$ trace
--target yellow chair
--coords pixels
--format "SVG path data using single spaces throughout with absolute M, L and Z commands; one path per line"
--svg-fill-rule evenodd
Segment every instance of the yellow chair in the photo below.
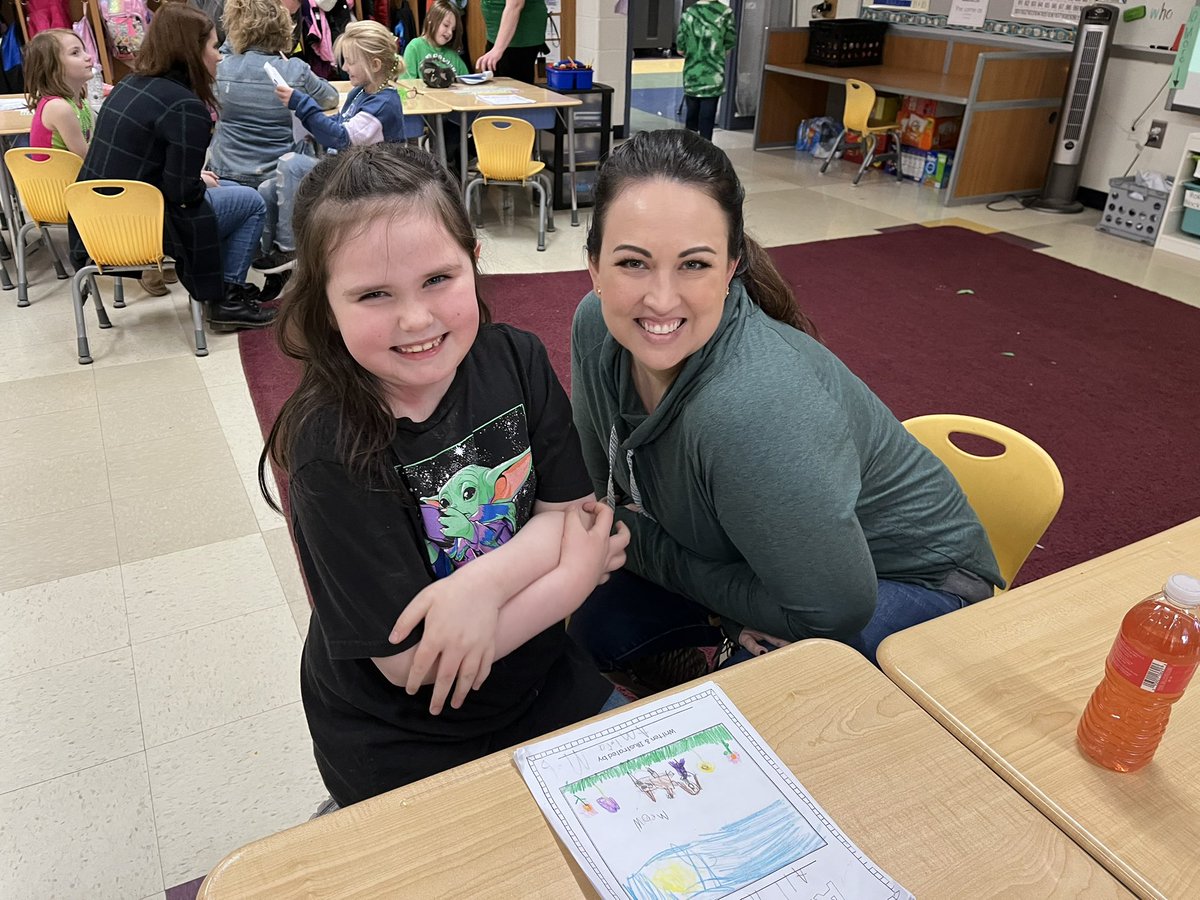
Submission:
M 871 125 L 869 118 L 876 104 L 876 92 L 870 85 L 855 79 L 846 79 L 846 98 L 843 116 L 843 127 L 836 140 L 833 151 L 821 166 L 820 172 L 824 173 L 842 145 L 847 133 L 861 134 L 863 145 L 863 160 L 852 181 L 856 186 L 864 173 L 875 160 L 894 158 L 897 182 L 902 180 L 900 148 L 901 142 L 901 128 L 898 122 Z M 875 150 L 879 135 L 892 134 L 893 149 L 876 157 Z
M 48 225 L 67 225 L 67 212 L 63 192 L 77 177 L 83 160 L 73 152 L 58 149 L 14 148 L 5 153 L 4 162 L 12 178 L 21 201 L 29 217 L 16 234 L 14 250 L 17 260 L 18 275 L 17 284 L 19 308 L 28 306 L 27 239 L 32 229 L 40 229 L 43 242 L 52 255 L 58 279 L 63 280 L 69 277 L 47 229 Z
M 65 190 L 66 205 L 91 260 L 90 264 L 78 269 L 72 280 L 72 299 L 76 321 L 79 361 L 82 365 L 91 363 L 83 312 L 83 281 L 88 280 L 101 329 L 110 328 L 111 324 L 94 282 L 94 274 L 116 276 L 119 293 L 120 276 L 139 276 L 146 268 L 162 270 L 164 261 L 163 244 L 164 201 L 157 187 L 142 182 L 118 180 L 91 180 L 74 183 Z M 207 356 L 201 303 L 189 297 L 197 356 Z M 123 306 L 123 300 L 114 299 L 115 306 Z
M 1003 578 L 1008 586 L 1057 513 L 1064 494 L 1063 482 L 1058 468 L 1048 453 L 1032 440 L 1011 428 L 985 419 L 955 414 L 935 414 L 916 417 L 902 422 L 910 433 L 944 463 L 957 480 L 988 534 Z M 953 433 L 980 436 L 1002 445 L 1002 452 L 994 456 L 979 456 L 965 451 L 951 441 Z
M 531 186 L 539 196 L 538 230 L 538 251 L 545 250 L 545 235 L 547 230 L 554 232 L 551 197 L 551 187 L 548 176 L 543 172 L 546 164 L 532 159 L 535 130 L 531 123 L 522 119 L 504 116 L 486 116 L 475 119 L 472 126 L 478 160 L 479 174 L 468 182 L 465 193 L 465 199 L 468 210 L 472 210 L 472 194 L 480 184 Z M 482 209 L 475 220 L 477 227 L 482 227 Z

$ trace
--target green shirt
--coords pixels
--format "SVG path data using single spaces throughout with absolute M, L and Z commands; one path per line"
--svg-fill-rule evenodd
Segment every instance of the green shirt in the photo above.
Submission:
M 996 586 L 1003 583 L 986 534 L 951 472 L 900 424 L 883 403 L 826 348 L 808 336 L 767 316 L 747 295 L 739 278 L 734 280 L 715 336 L 688 358 L 655 411 L 647 415 L 633 385 L 630 354 L 608 333 L 596 294 L 588 294 L 575 313 L 571 342 L 573 414 L 596 495 L 604 498 L 611 483 L 618 518 L 631 528 L 626 567 L 637 575 L 690 598 L 727 619 L 791 641 L 811 637 L 846 638 L 861 631 L 873 614 L 880 578 L 938 589 L 960 568 Z M 633 502 L 644 514 L 624 508 Z
M 726 57 L 736 42 L 735 20 L 731 9 L 719 0 L 700 0 L 684 12 L 681 18 L 676 41 L 677 49 L 685 58 L 683 70 L 684 94 L 695 97 L 717 97 L 723 93 Z
M 407 77 L 412 78 L 421 78 L 420 70 L 422 62 L 428 57 L 433 56 L 453 68 L 456 75 L 463 75 L 468 74 L 467 66 L 458 53 L 447 47 L 438 47 L 424 37 L 420 36 L 412 40 L 407 46 L 404 53 L 404 60 Z
M 510 43 L 511 47 L 524 47 L 544 45 L 548 16 L 545 0 L 526 0 L 520 14 L 516 30 Z M 498 32 L 502 15 L 506 4 L 506 0 L 481 0 L 481 9 L 486 28 L 486 38 L 488 42 L 494 43 Z
M 78 102 L 68 99 L 66 101 L 72 106 L 79 121 L 84 140 L 90 143 L 93 127 L 93 111 L 86 101 Z M 69 149 L 58 131 L 53 129 L 51 148 L 65 150 Z

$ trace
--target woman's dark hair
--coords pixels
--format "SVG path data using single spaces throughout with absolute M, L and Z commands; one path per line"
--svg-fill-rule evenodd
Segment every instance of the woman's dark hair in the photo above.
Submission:
M 212 87 L 214 79 L 204 62 L 205 49 L 215 31 L 213 21 L 207 14 L 185 2 L 163 2 L 152 18 L 134 64 L 136 73 L 147 76 L 163 76 L 172 71 L 184 70 L 189 86 L 205 106 L 215 110 L 218 106 Z
M 259 486 L 268 503 L 278 510 L 265 478 L 267 458 L 284 472 L 290 472 L 295 440 L 312 415 L 327 408 L 337 415 L 337 458 L 368 482 L 385 486 L 392 483 L 388 454 L 396 423 L 377 378 L 352 358 L 336 325 L 327 297 L 331 260 L 345 242 L 359 239 L 365 228 L 381 217 L 401 216 L 415 209 L 432 214 L 472 261 L 481 325 L 491 321 L 490 312 L 480 296 L 475 234 L 455 179 L 430 153 L 397 142 L 359 145 L 324 159 L 302 180 L 296 195 L 293 219 L 297 247 L 296 266 L 276 320 L 277 340 L 283 354 L 302 363 L 301 382 L 283 406 L 268 436 L 259 464 Z
M 769 316 L 819 339 L 816 327 L 799 308 L 791 287 L 778 271 L 766 250 L 745 233 L 743 210 L 745 192 L 727 155 L 712 143 L 694 132 L 673 129 L 639 133 L 615 149 L 601 167 L 595 188 L 592 218 L 585 245 L 586 251 L 593 264 L 598 263 L 603 237 L 607 207 L 626 190 L 639 182 L 658 180 L 674 182 L 696 188 L 712 198 L 725 214 L 728 226 L 728 251 L 730 258 L 739 260 L 735 274 L 741 278 L 750 297 Z

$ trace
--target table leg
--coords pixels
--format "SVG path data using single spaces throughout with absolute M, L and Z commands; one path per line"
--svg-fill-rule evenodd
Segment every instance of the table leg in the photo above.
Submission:
M 467 135 L 468 121 L 468 113 L 463 110 L 460 114 L 460 190 L 465 194 L 468 175 L 468 139 Z
M 575 139 L 574 122 L 574 107 L 567 107 L 567 114 L 568 150 L 571 193 L 571 226 L 579 226 L 579 221 L 577 200 Z
M 437 156 L 444 169 L 447 165 L 447 153 L 445 143 L 442 115 L 428 116 L 428 118 L 433 120 L 434 125 L 433 127 Z

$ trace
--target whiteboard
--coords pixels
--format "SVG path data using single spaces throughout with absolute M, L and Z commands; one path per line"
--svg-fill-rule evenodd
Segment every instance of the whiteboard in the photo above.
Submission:
M 954 0 L 927 0 L 927 10 L 925 0 L 885 0 L 877 5 L 863 4 L 862 17 L 888 21 L 897 24 L 915 25 L 1068 44 L 1073 43 L 1080 8 L 1091 4 L 1078 0 L 988 0 L 985 24 L 977 28 L 949 26 L 947 20 Z M 1104 0 L 1120 10 L 1114 41 L 1115 45 L 1139 49 L 1170 51 L 1197 0 Z M 1124 21 L 1123 13 L 1143 8 L 1146 15 L 1133 21 Z

